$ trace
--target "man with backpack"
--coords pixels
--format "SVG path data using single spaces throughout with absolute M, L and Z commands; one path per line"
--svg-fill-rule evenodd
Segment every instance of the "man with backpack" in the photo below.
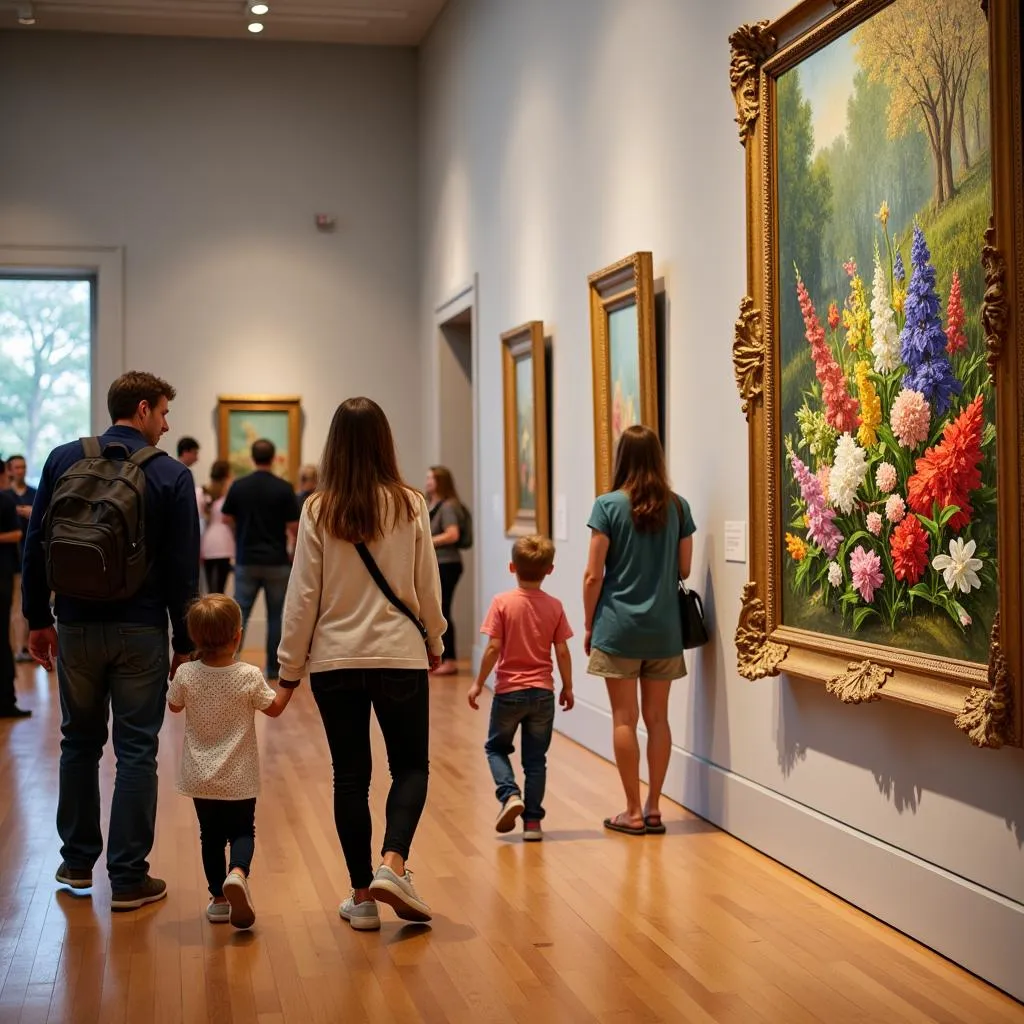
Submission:
M 117 379 L 108 390 L 108 409 L 113 425 L 100 437 L 71 442 L 55 449 L 45 463 L 28 530 L 23 560 L 23 605 L 30 628 L 29 649 L 34 659 L 50 672 L 56 658 L 62 725 L 57 828 L 63 843 L 57 881 L 74 889 L 88 888 L 103 845 L 100 823 L 98 768 L 108 733 L 108 709 L 113 711 L 113 739 L 117 765 L 107 844 L 112 909 L 130 910 L 164 898 L 167 885 L 149 875 L 147 857 L 153 845 L 157 800 L 156 758 L 168 680 L 192 652 L 184 617 L 198 590 L 199 528 L 193 480 L 187 468 L 155 447 L 168 428 L 167 411 L 176 390 L 150 373 L 130 372 Z M 168 653 L 168 616 L 172 631 L 173 658 Z M 50 607 L 50 592 L 55 593 L 56 630 Z

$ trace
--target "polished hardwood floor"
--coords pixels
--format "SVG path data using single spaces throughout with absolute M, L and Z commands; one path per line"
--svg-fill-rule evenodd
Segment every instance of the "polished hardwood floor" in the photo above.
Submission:
M 303 687 L 280 720 L 259 719 L 264 774 L 252 884 L 259 919 L 250 934 L 205 922 L 206 897 L 192 803 L 174 792 L 182 722 L 170 715 L 163 735 L 160 808 L 152 871 L 169 882 L 168 900 L 133 913 L 111 915 L 102 870 L 91 899 L 62 891 L 52 878 L 59 860 L 54 821 L 60 712 L 54 684 L 44 673 L 23 666 L 19 687 L 32 720 L 0 724 L 0 1022 L 73 1022 L 83 1024 L 313 1024 L 317 1022 L 608 1022 L 700 1022 L 704 1024 L 844 1024 L 886 1022 L 993 1024 L 1024 1021 L 1024 1006 L 683 810 L 667 804 L 668 835 L 640 839 L 606 834 L 601 817 L 620 808 L 614 767 L 557 735 L 550 754 L 547 832 L 541 845 L 494 835 L 492 824 L 496 807 L 482 750 L 487 710 L 473 714 L 464 703 L 465 680 L 449 678 L 432 683 L 432 770 L 430 796 L 410 865 L 436 915 L 432 927 L 402 926 L 386 908 L 380 933 L 353 933 L 336 912 L 349 887 L 333 826 L 330 762 L 309 687 Z M 380 737 L 372 803 L 378 836 L 388 778 Z M 109 794 L 112 766 L 104 761 L 103 790 Z

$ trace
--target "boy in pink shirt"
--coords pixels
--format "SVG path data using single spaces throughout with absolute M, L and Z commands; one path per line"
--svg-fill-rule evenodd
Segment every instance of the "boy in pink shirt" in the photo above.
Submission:
M 524 841 L 542 840 L 541 821 L 545 814 L 542 804 L 546 781 L 546 756 L 551 740 L 554 716 L 554 686 L 551 650 L 554 645 L 562 686 L 558 703 L 566 710 L 573 708 L 571 661 L 567 640 L 573 635 L 560 601 L 541 590 L 541 582 L 553 571 L 554 546 L 548 538 L 527 535 L 514 543 L 510 570 L 517 576 L 518 588 L 495 596 L 480 632 L 491 638 L 482 658 L 479 673 L 467 696 L 472 709 L 478 709 L 478 698 L 491 671 L 497 666 L 496 682 L 485 749 L 501 806 L 495 826 L 499 833 L 511 832 L 520 814 L 524 822 Z M 525 779 L 525 803 L 510 760 L 515 732 L 522 726 L 521 755 Z

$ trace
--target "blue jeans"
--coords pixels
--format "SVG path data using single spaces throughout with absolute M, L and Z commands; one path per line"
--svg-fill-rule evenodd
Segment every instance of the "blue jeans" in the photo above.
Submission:
M 541 821 L 545 815 L 543 804 L 546 782 L 546 755 L 551 741 L 555 709 L 553 692 L 535 688 L 494 695 L 492 704 L 488 738 L 485 747 L 499 802 L 504 803 L 509 797 L 521 795 L 509 756 L 514 752 L 513 742 L 517 728 L 522 727 L 521 742 L 521 758 L 525 780 L 524 821 Z
M 62 841 L 61 855 L 68 867 L 91 870 L 102 852 L 98 767 L 108 735 L 108 713 L 113 710 L 113 741 L 116 758 L 116 771 L 107 842 L 107 869 L 114 892 L 132 888 L 145 879 L 149 868 L 147 857 L 153 846 L 157 801 L 157 765 L 158 735 L 163 722 L 169 665 L 167 628 L 121 623 L 58 624 L 58 685 L 62 716 L 57 828 Z
M 242 610 L 243 631 L 246 627 L 260 589 L 264 590 L 267 615 L 266 654 L 266 665 L 265 674 L 268 679 L 277 679 L 279 675 L 278 648 L 281 640 L 283 607 L 291 569 L 290 565 L 235 565 L 235 598 Z

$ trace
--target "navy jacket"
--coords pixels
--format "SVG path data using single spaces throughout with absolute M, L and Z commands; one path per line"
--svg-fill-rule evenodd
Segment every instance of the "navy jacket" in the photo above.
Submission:
M 141 590 L 130 599 L 118 602 L 80 601 L 57 595 L 55 605 L 57 621 L 67 623 L 107 622 L 166 627 L 170 615 L 174 652 L 186 654 L 192 650 L 185 622 L 186 610 L 198 593 L 199 527 L 195 487 L 190 471 L 170 456 L 154 458 L 146 464 L 146 548 L 153 565 Z M 22 584 L 24 613 L 32 630 L 43 629 L 54 624 L 49 604 L 50 592 L 46 577 L 43 522 L 57 480 L 85 454 L 78 439 L 52 450 L 44 466 L 25 541 Z M 101 446 L 118 441 L 134 452 L 148 445 L 142 434 L 132 427 L 113 425 L 101 437 Z

